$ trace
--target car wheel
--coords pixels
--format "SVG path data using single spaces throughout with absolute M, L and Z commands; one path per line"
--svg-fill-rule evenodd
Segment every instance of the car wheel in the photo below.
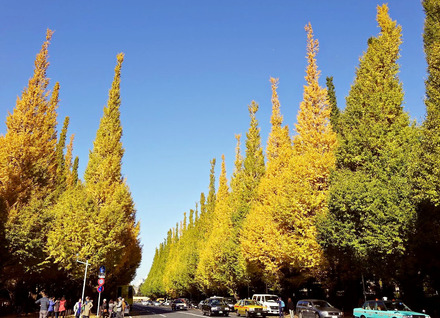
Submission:
M 250 316 L 248 311 L 246 311 L 246 317 L 249 318 Z
M 224 316 L 227 317 L 230 315 L 227 313 L 225 313 Z
M 238 316 L 240 316 L 240 314 L 238 310 L 236 312 L 237 317 Z
M 211 318 L 212 315 L 212 311 L 210 309 L 208 313 Z

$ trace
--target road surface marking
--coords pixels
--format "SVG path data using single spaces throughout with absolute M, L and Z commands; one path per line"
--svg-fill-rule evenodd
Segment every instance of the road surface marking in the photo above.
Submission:
M 191 315 L 199 317 L 205 317 L 200 314 L 196 314 L 187 312 L 181 312 L 184 314 Z

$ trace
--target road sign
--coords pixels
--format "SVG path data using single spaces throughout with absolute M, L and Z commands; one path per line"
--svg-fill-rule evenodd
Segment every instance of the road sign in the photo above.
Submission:
M 100 293 L 104 291 L 104 286 L 102 285 L 100 286 L 98 286 L 97 289 L 98 293 Z
M 105 278 L 106 269 L 105 266 L 100 266 L 98 272 L 98 277 L 101 278 Z
M 99 278 L 98 281 L 98 285 L 100 286 L 104 285 L 105 281 L 105 279 L 103 278 Z

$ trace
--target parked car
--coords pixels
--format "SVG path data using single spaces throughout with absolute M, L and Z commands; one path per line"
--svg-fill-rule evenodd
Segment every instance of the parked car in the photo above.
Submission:
M 265 312 L 263 306 L 259 305 L 256 301 L 249 299 L 244 299 L 239 301 L 237 308 L 237 313 L 236 311 L 237 316 L 244 315 L 242 316 L 251 317 L 265 317 Z
M 189 308 L 198 308 L 198 303 L 195 301 L 190 301 L 189 304 Z
M 171 302 L 171 308 L 173 311 L 180 310 L 187 310 L 188 308 L 187 304 L 181 299 L 176 299 Z
M 202 305 L 202 309 L 203 315 L 207 315 L 206 314 L 210 316 L 215 315 L 220 315 L 229 316 L 230 311 L 229 307 L 223 299 L 224 298 L 216 297 L 213 297 L 206 299 Z
M 390 301 L 386 300 L 371 300 L 365 302 L 361 308 L 355 308 L 353 311 L 353 316 L 357 318 L 411 318 L 430 318 L 430 316 L 423 313 L 418 313 L 413 311 L 409 308 L 402 302 L 398 300 L 394 300 Z
M 223 298 L 227 305 L 228 305 L 231 312 L 234 311 L 234 306 L 236 303 L 235 299 L 233 299 L 235 298 L 225 297 Z
M 201 300 L 198 304 L 197 307 L 198 309 L 202 309 L 202 305 L 204 304 L 205 300 Z
M 276 295 L 270 294 L 254 294 L 252 298 L 252 300 L 254 300 L 264 307 L 265 315 L 279 315 L 279 309 L 278 298 L 280 298 Z
M 311 299 L 304 299 L 306 300 L 301 300 L 297 302 L 296 309 L 296 313 L 298 316 L 298 318 L 322 318 L 326 317 L 331 318 L 339 318 L 343 316 L 343 312 L 340 310 L 334 307 L 325 300 Z

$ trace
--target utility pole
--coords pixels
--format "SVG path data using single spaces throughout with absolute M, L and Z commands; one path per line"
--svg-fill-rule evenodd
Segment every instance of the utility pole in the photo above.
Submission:
M 84 306 L 84 296 L 86 281 L 88 265 L 89 265 L 88 261 L 86 258 L 86 262 L 79 261 L 78 258 L 78 253 L 77 255 L 77 262 L 85 265 L 85 270 L 83 286 L 81 302 L 81 306 Z

